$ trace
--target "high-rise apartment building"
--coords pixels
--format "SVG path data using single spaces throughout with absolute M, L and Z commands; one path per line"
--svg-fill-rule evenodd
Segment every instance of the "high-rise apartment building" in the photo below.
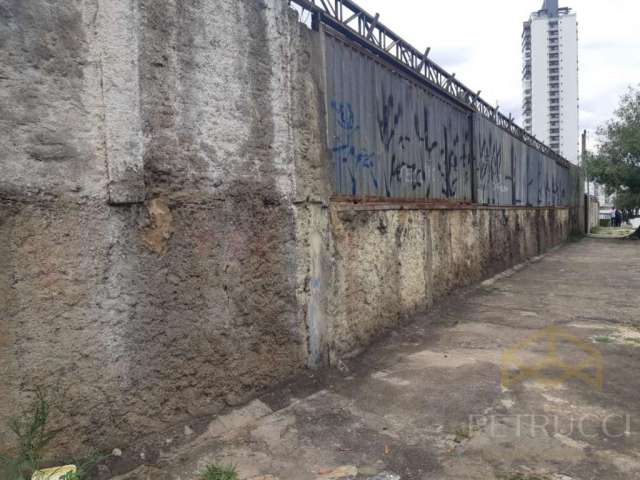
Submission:
M 547 144 L 573 163 L 578 163 L 578 140 L 579 134 L 578 109 L 578 38 L 576 14 L 568 8 L 559 8 L 557 0 L 545 0 L 542 9 L 532 14 L 529 20 L 525 22 L 522 36 L 523 66 L 523 115 L 525 128 L 528 132 Z

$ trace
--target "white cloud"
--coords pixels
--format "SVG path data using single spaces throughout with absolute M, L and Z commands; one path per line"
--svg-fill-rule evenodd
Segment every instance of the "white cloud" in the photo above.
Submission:
M 420 50 L 428 46 L 432 47 L 431 57 L 473 90 L 483 90 L 482 96 L 492 104 L 499 103 L 503 112 L 513 114 L 516 119 L 521 119 L 521 41 L 522 25 L 532 12 L 540 8 L 543 0 L 459 0 L 446 2 L 418 0 L 360 0 L 358 4 L 372 13 L 380 13 L 382 22 Z M 590 130 L 590 145 L 594 142 L 595 129 L 609 119 L 617 105 L 619 97 L 629 85 L 640 83 L 640 2 L 636 0 L 561 0 L 561 6 L 571 7 L 577 14 L 579 23 L 580 63 L 581 129 Z

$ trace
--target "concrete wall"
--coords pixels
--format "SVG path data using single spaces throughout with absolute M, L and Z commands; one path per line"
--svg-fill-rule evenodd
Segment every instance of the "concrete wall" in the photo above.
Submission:
M 426 311 L 436 300 L 441 299 L 453 290 L 479 281 L 542 253 L 565 240 L 570 233 L 569 210 L 548 208 L 538 209 L 517 208 L 501 209 L 477 208 L 452 210 L 418 209 L 413 210 L 356 208 L 346 205 L 333 205 L 331 215 L 335 249 L 335 269 L 333 281 L 333 307 L 328 315 L 331 319 L 330 348 L 333 355 L 347 354 L 366 346 L 372 339 L 417 313 Z
M 59 451 L 70 452 L 130 443 L 140 436 L 184 420 L 215 413 L 227 404 L 236 404 L 304 367 L 307 349 L 305 312 L 298 300 L 298 259 L 296 199 L 316 195 L 308 187 L 320 161 L 319 92 L 310 70 L 313 56 L 311 33 L 298 23 L 284 1 L 174 0 L 56 2 L 0 0 L 0 161 L 3 174 L 0 183 L 0 363 L 4 369 L 0 399 L 0 446 L 10 443 L 5 421 L 24 407 L 35 387 L 46 387 L 54 403 L 52 426 L 65 429 L 55 442 Z
M 55 453 L 77 454 L 131 444 L 144 435 L 236 405 L 307 366 L 324 365 L 364 346 L 388 329 L 457 287 L 501 270 L 566 239 L 573 217 L 564 209 L 519 209 L 409 210 L 388 204 L 381 212 L 331 200 L 320 38 L 297 22 L 284 0 L 148 0 L 64 2 L 0 0 L 0 234 L 0 363 L 3 368 L 3 387 L 0 391 L 0 451 L 12 441 L 5 420 L 26 405 L 36 387 L 46 388 L 53 403 L 52 426 L 64 432 L 55 439 Z

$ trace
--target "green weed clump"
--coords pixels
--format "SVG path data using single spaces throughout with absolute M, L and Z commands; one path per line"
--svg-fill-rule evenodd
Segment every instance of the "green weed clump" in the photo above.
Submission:
M 238 478 L 235 467 L 231 466 L 220 466 L 215 464 L 207 466 L 204 472 L 200 475 L 200 480 L 238 480 Z
M 39 469 L 45 449 L 57 433 L 47 430 L 50 408 L 45 396 L 41 391 L 37 391 L 32 405 L 19 416 L 11 419 L 8 425 L 10 429 L 16 437 L 16 444 L 13 455 L 0 455 L 0 470 L 2 479 L 13 480 L 29 480 L 34 472 Z
M 595 341 L 599 343 L 613 343 L 613 338 L 605 336 L 599 336 L 595 338 Z
M 35 398 L 31 405 L 18 416 L 11 419 L 8 423 L 9 428 L 16 437 L 15 447 L 11 450 L 11 454 L 0 454 L 0 480 L 30 480 L 34 472 L 42 468 L 42 463 L 46 449 L 58 432 L 47 428 L 50 412 L 50 406 L 45 394 L 41 390 L 37 390 Z M 73 462 L 77 467 L 77 471 L 64 475 L 64 480 L 89 480 L 89 473 L 95 465 L 107 457 L 100 454 L 95 454 L 82 462 Z

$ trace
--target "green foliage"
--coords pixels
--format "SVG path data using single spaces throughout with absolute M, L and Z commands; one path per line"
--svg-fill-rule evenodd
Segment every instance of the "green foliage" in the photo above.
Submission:
M 593 228 L 591 232 L 593 234 L 603 236 L 609 236 L 613 238 L 620 237 L 624 237 L 629 235 L 634 232 L 632 228 L 624 227 L 619 228 L 613 227 L 605 227 L 599 226 Z
M 0 470 L 3 480 L 29 480 L 33 472 L 39 468 L 45 449 L 56 433 L 46 429 L 49 416 L 49 405 L 42 391 L 37 391 L 34 403 L 18 417 L 9 420 L 9 428 L 17 438 L 14 456 L 0 456 Z
M 628 210 L 634 210 L 640 207 L 640 192 L 635 192 L 628 190 L 622 190 L 617 192 L 615 204 L 615 207 L 623 211 Z
M 16 437 L 16 444 L 11 455 L 0 455 L 0 480 L 30 480 L 34 472 L 40 469 L 45 450 L 57 433 L 47 429 L 50 411 L 50 406 L 45 394 L 41 390 L 37 390 L 33 403 L 17 417 L 12 418 L 9 422 L 9 427 Z M 106 458 L 103 454 L 95 454 L 82 462 L 74 462 L 78 465 L 77 472 L 65 474 L 64 480 L 89 480 L 89 473 L 95 465 Z
M 588 155 L 585 162 L 589 178 L 594 180 L 601 184 L 606 186 L 607 193 L 617 193 L 616 207 L 621 210 L 630 211 L 640 208 L 640 88 L 630 87 L 622 97 L 613 118 L 597 131 L 601 142 L 598 153 L 594 155 Z M 640 236 L 640 229 L 634 234 Z
M 98 453 L 96 453 L 87 459 L 80 462 L 74 462 L 77 466 L 77 472 L 71 472 L 65 475 L 62 480 L 90 480 L 90 473 L 93 468 L 100 462 L 106 459 L 108 456 Z
M 604 336 L 599 336 L 595 338 L 595 341 L 599 343 L 613 343 L 614 340 L 610 337 Z
M 238 480 L 238 478 L 235 467 L 231 466 L 227 466 L 209 465 L 205 470 L 200 476 L 200 480 Z

